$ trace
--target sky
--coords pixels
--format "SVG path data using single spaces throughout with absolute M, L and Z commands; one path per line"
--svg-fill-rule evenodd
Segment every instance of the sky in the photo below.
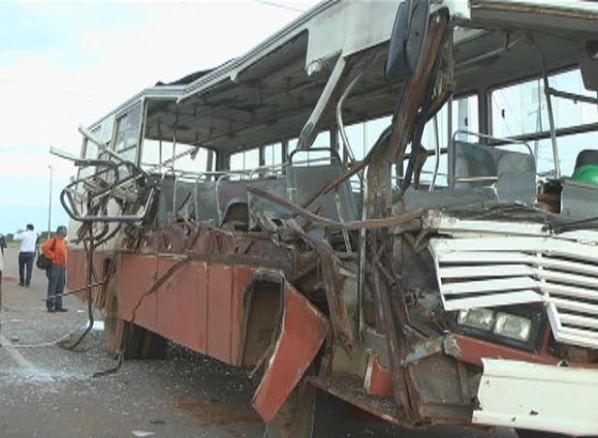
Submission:
M 51 229 L 69 221 L 59 202 L 59 194 L 75 171 L 73 164 L 48 154 L 51 146 L 79 155 L 81 141 L 77 127 L 89 125 L 144 88 L 160 81 L 172 81 L 191 72 L 216 66 L 247 51 L 318 2 L 314 0 L 201 0 L 181 2 L 143 2 L 51 1 L 24 3 L 1 0 L 0 5 L 0 128 L 0 233 L 12 233 L 32 222 L 38 230 L 47 230 L 51 192 Z M 54 178 L 50 191 L 50 172 Z

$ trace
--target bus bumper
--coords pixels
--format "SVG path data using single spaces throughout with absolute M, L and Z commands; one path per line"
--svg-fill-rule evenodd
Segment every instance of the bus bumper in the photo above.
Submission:
M 472 422 L 478 424 L 537 430 L 580 436 L 598 435 L 598 370 L 563 367 L 508 360 L 483 359 L 484 370 L 478 391 L 479 408 L 474 412 Z

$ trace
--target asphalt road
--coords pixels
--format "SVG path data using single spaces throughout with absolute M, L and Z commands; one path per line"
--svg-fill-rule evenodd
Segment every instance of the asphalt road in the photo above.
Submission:
M 127 361 L 116 373 L 92 378 L 93 373 L 113 368 L 116 363 L 103 352 L 101 320 L 75 352 L 57 345 L 56 340 L 74 340 L 88 323 L 86 306 L 73 297 L 65 297 L 65 305 L 70 312 L 49 314 L 45 310 L 44 298 L 46 282 L 43 272 L 36 269 L 30 289 L 17 286 L 16 249 L 9 249 L 5 257 L 2 306 L 0 317 L 0 437 L 120 438 L 129 437 L 264 437 L 265 427 L 249 404 L 256 382 L 249 379 L 246 371 L 228 367 L 214 360 L 173 345 L 166 360 L 152 361 Z M 316 436 L 345 437 L 455 438 L 514 437 L 513 432 L 504 430 L 491 434 L 453 427 L 414 431 L 395 428 L 385 424 L 339 419 L 339 428 L 333 435 L 316 432 Z

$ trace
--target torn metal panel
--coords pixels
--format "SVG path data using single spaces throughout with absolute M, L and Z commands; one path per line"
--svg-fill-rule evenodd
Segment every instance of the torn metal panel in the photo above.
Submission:
M 383 367 L 380 363 L 376 355 L 370 354 L 368 358 L 365 377 L 364 379 L 363 388 L 366 393 L 377 396 L 386 397 L 393 397 L 393 387 L 392 376 L 389 369 Z
M 497 237 L 507 235 L 513 236 L 542 237 L 548 237 L 559 240 L 567 240 L 594 244 L 598 243 L 598 232 L 590 229 L 573 230 L 554 234 L 552 227 L 558 227 L 559 223 L 549 226 L 551 218 L 538 212 L 524 209 L 519 211 L 506 210 L 506 211 L 488 209 L 487 211 L 445 213 L 438 210 L 428 210 L 422 217 L 423 229 L 457 237 L 475 237 L 479 236 L 488 237 Z M 484 215 L 484 219 L 477 219 L 469 217 Z
M 544 354 L 536 354 L 483 340 L 466 336 L 455 334 L 451 334 L 445 338 L 443 347 L 445 354 L 467 363 L 478 366 L 482 366 L 484 359 L 504 359 L 545 364 L 556 364 L 562 359 Z
M 420 108 L 427 105 L 430 85 L 438 71 L 438 61 L 448 30 L 448 18 L 444 13 L 431 15 L 427 36 L 421 55 L 422 61 L 411 79 L 406 84 L 389 141 L 380 144 L 373 150 L 367 175 L 367 189 L 368 197 L 366 201 L 368 218 L 385 218 L 391 210 L 392 193 L 390 167 L 393 162 L 401 162 L 405 153 L 405 149 L 413 134 L 417 115 Z M 387 229 L 377 229 L 369 232 L 367 236 L 367 257 L 372 266 L 366 276 L 366 280 L 372 291 L 376 308 L 376 315 L 386 333 L 393 384 L 393 396 L 401 416 L 409 422 L 415 422 L 422 415 L 418 392 L 408 368 L 400 364 L 401 358 L 407 354 L 408 342 L 405 326 L 410 322 L 405 303 L 405 289 L 392 270 L 392 245 L 388 245 L 390 240 Z
M 320 255 L 320 262 L 321 276 L 328 306 L 329 314 L 335 339 L 348 353 L 352 350 L 354 340 L 353 316 L 350 314 L 351 310 L 355 311 L 355 298 L 348 293 L 353 290 L 348 283 L 339 272 L 340 270 L 339 262 L 334 253 L 329 247 L 318 242 L 313 242 Z
M 479 409 L 474 411 L 472 422 L 478 424 L 531 429 L 576 436 L 598 435 L 598 417 L 595 410 L 598 405 L 598 371 L 556 366 L 535 364 L 509 360 L 483 359 L 484 371 L 478 391 Z
M 461 363 L 451 357 L 441 354 L 431 355 L 410 366 L 409 373 L 417 390 L 419 399 L 421 420 L 432 423 L 445 421 L 449 419 L 451 423 L 467 424 L 470 420 L 473 407 L 471 402 L 474 395 L 468 385 L 469 375 Z
M 266 423 L 272 421 L 307 370 L 321 347 L 328 332 L 328 323 L 325 317 L 304 297 L 287 282 L 284 293 L 284 309 L 282 323 L 279 336 L 265 373 L 251 403 Z
M 426 358 L 435 354 L 441 353 L 443 351 L 444 339 L 442 338 L 438 338 L 436 339 L 432 339 L 412 345 L 410 350 L 402 361 L 401 363 L 404 365 L 413 364 L 418 362 Z
M 387 422 L 398 425 L 401 424 L 396 414 L 396 406 L 392 399 L 393 398 L 376 396 L 366 393 L 362 388 L 359 380 L 355 378 L 342 376 L 328 376 L 324 377 L 316 376 L 311 376 L 307 380 L 317 387 Z

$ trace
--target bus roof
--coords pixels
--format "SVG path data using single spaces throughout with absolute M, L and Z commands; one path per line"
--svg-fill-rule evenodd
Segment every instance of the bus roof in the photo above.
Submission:
M 112 117 L 143 98 L 148 102 L 146 136 L 150 138 L 176 138 L 178 142 L 230 152 L 276 142 L 284 138 L 297 137 L 319 98 L 339 57 L 346 59 L 348 65 L 347 76 L 353 75 L 374 57 L 363 78 L 346 101 L 344 112 L 345 123 L 367 120 L 392 112 L 397 100 L 400 84 L 388 82 L 383 73 L 388 41 L 399 2 L 357 2 L 346 0 L 332 0 L 319 4 L 241 57 L 231 60 L 216 68 L 168 85 L 148 88 L 132 98 L 112 112 Z M 479 89 L 490 78 L 496 83 L 518 80 L 540 71 L 539 49 L 545 54 L 547 69 L 553 70 L 575 65 L 581 42 L 596 35 L 598 3 L 581 0 L 470 0 L 446 0 L 441 4 L 448 6 L 461 26 L 455 33 L 458 94 Z M 323 126 L 334 125 L 334 111 L 328 111 L 323 121 Z

